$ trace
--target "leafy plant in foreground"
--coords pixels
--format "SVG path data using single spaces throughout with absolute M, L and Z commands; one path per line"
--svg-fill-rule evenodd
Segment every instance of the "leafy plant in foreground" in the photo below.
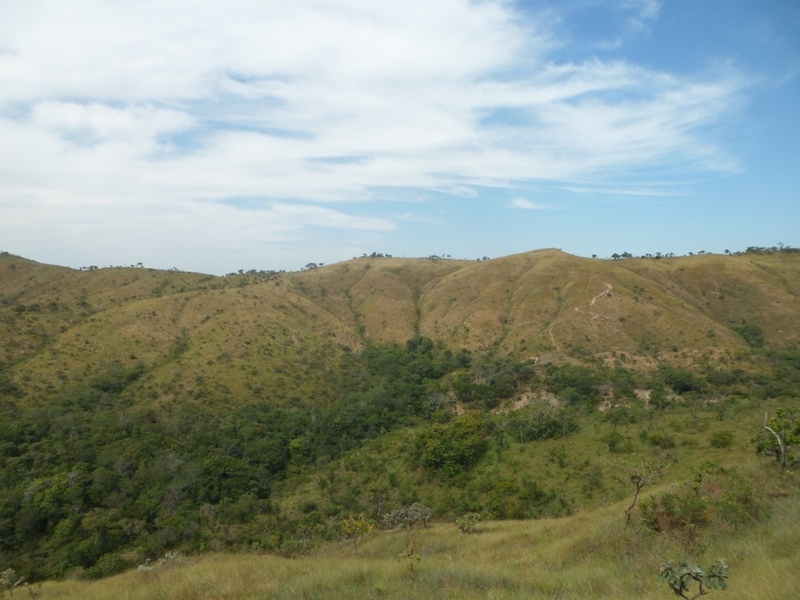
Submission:
M 727 580 L 730 576 L 730 568 L 724 560 L 720 559 L 715 562 L 705 571 L 689 559 L 685 559 L 676 566 L 671 562 L 662 564 L 658 579 L 659 585 L 665 581 L 676 595 L 687 600 L 694 600 L 707 593 L 711 590 L 727 590 Z M 692 596 L 688 595 L 696 582 L 699 590 Z

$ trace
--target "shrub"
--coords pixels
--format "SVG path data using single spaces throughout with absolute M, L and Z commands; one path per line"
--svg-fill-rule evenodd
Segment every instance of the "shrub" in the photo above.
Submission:
M 432 516 L 432 510 L 428 507 L 421 503 L 415 501 L 411 506 L 399 508 L 387 514 L 383 517 L 383 523 L 389 527 L 406 527 L 409 529 L 413 529 L 414 524 L 421 522 L 426 527 Z
M 696 528 L 707 524 L 710 520 L 711 516 L 707 500 L 698 494 L 690 493 L 668 492 L 657 498 L 648 498 L 642 504 L 643 519 L 646 526 L 654 532 L 665 532 L 692 531 Z
M 369 533 L 373 529 L 374 524 L 371 520 L 367 519 L 363 513 L 356 516 L 350 514 L 347 518 L 340 520 L 340 527 L 343 541 L 351 540 L 353 543 L 354 550 L 357 546 L 359 538 Z
M 676 447 L 676 443 L 674 437 L 670 435 L 665 434 L 653 433 L 648 436 L 648 441 L 652 446 L 657 447 L 663 449 L 671 449 Z
M 702 528 L 712 523 L 730 526 L 737 526 L 758 520 L 763 514 L 763 505 L 761 498 L 748 480 L 734 472 L 726 472 L 721 470 L 712 477 L 704 478 L 702 473 L 698 474 L 694 484 L 647 499 L 641 503 L 642 523 L 649 530 L 656 533 L 666 533 L 693 543 Z
M 710 443 L 711 447 L 716 448 L 722 449 L 731 447 L 733 443 L 733 434 L 729 431 L 726 430 L 722 431 L 718 431 L 711 434 L 710 439 Z
M 466 514 L 456 519 L 456 524 L 460 531 L 464 533 L 470 533 L 474 532 L 474 529 L 480 519 L 480 515 L 477 513 L 466 513 Z

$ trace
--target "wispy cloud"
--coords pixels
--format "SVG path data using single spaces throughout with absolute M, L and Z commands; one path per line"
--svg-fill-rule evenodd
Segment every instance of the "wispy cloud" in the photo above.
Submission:
M 654 22 L 658 17 L 664 0 L 623 0 L 621 3 L 622 8 L 630 10 L 632 14 L 628 19 L 628 23 L 635 29 L 644 29 Z
M 427 191 L 480 199 L 480 189 L 513 188 L 526 182 L 571 180 L 668 164 L 689 169 L 735 169 L 735 165 L 707 129 L 729 114 L 746 83 L 732 70 L 701 82 L 620 61 L 560 61 L 549 18 L 519 18 L 509 2 L 319 0 L 277 4 L 232 0 L 226 4 L 188 0 L 121 2 L 97 0 L 33 0 L 0 6 L 0 160 L 0 190 L 5 222 L 30 220 L 56 227 L 58 216 L 70 215 L 66 222 L 97 223 L 113 215 L 130 223 L 150 223 L 153 216 L 175 220 L 171 229 L 188 237 L 212 228 L 209 224 L 192 231 L 183 225 L 213 219 L 213 227 L 241 240 L 243 234 L 276 236 L 315 227 L 387 232 L 393 219 L 362 214 L 363 210 L 403 190 L 407 196 L 426 197 Z M 641 24 L 656 20 L 662 3 L 655 0 L 628 0 L 624 5 Z M 254 226 L 252 213 L 245 220 L 229 198 L 260 198 L 263 204 Z M 520 197 L 511 204 L 519 208 L 542 208 Z
M 561 186 L 560 189 L 579 194 L 600 194 L 618 196 L 672 197 L 681 196 L 687 193 L 682 190 L 676 189 L 672 186 L 655 187 L 655 183 L 652 187 L 605 187 L 601 185 L 595 186 Z
M 550 205 L 539 203 L 526 198 L 518 197 L 514 198 L 510 201 L 510 206 L 513 208 L 529 210 L 549 210 L 554 208 Z

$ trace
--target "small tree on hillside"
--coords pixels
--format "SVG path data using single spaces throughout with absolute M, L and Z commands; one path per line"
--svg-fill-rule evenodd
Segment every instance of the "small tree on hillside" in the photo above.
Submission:
M 354 550 L 357 548 L 358 540 L 370 532 L 374 528 L 374 523 L 368 519 L 362 513 L 357 516 L 351 514 L 340 522 L 340 526 L 342 533 L 343 540 L 348 540 L 352 541 Z
M 413 529 L 414 524 L 421 522 L 426 528 L 432 516 L 432 510 L 428 507 L 421 503 L 416 502 L 408 507 L 402 507 L 392 511 L 383 517 L 383 522 L 390 527 L 401 527 Z
M 637 468 L 635 468 L 629 477 L 630 482 L 634 485 L 635 489 L 634 497 L 631 504 L 626 511 L 626 526 L 629 524 L 633 511 L 637 504 L 638 499 L 641 492 L 644 487 L 662 476 L 666 470 L 666 466 L 661 463 L 650 461 L 646 463 L 642 460 Z
M 800 443 L 800 411 L 793 409 L 778 408 L 775 416 L 771 420 L 765 413 L 765 421 L 762 432 L 753 439 L 758 453 L 766 455 L 774 456 L 779 463 L 782 473 L 788 467 L 800 462 L 794 455 L 793 446 Z

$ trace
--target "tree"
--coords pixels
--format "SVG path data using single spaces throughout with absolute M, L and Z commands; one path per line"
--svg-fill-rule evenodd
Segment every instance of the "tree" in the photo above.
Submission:
M 354 549 L 357 549 L 358 540 L 370 532 L 373 528 L 374 524 L 371 520 L 367 519 L 363 513 L 356 516 L 351 514 L 346 518 L 341 520 L 340 524 L 343 540 L 352 540 Z
M 418 434 L 416 442 L 416 454 L 419 461 L 422 466 L 439 472 L 447 476 L 453 476 L 470 468 L 482 457 L 486 450 L 487 444 L 485 433 L 485 424 L 481 416 L 475 413 L 467 413 L 446 424 L 435 423 L 425 428 Z
M 412 529 L 415 523 L 422 522 L 426 528 L 432 516 L 432 510 L 422 503 L 416 502 L 408 507 L 402 507 L 389 513 L 384 516 L 383 521 L 388 527 L 402 527 Z
M 775 416 L 771 420 L 765 413 L 765 421 L 762 432 L 753 439 L 759 454 L 773 455 L 780 464 L 781 472 L 785 471 L 787 467 L 796 464 L 800 459 L 796 459 L 792 449 L 795 444 L 800 443 L 800 412 L 796 409 L 789 410 L 784 408 L 778 408 Z
M 641 491 L 646 485 L 659 478 L 664 474 L 666 467 L 664 464 L 653 462 L 645 463 L 643 460 L 629 477 L 631 482 L 635 487 L 635 493 L 631 504 L 626 511 L 626 526 L 629 524 L 633 510 L 636 506 Z

